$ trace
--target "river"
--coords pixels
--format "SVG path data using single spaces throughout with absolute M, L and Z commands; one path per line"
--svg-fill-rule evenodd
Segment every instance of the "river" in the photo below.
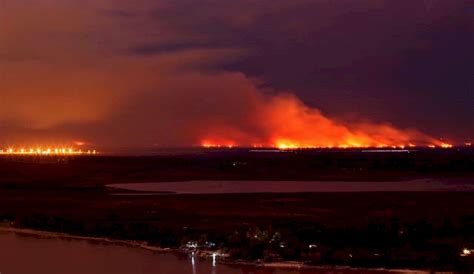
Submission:
M 167 182 L 134 183 L 114 184 L 107 185 L 110 189 L 133 191 L 138 191 L 138 193 L 115 193 L 115 195 L 149 195 L 172 194 L 215 194 L 238 193 L 288 193 L 311 192 L 369 192 L 412 191 L 474 191 L 474 180 L 470 179 L 454 179 L 417 179 L 401 181 L 385 181 L 380 182 L 372 181 L 268 181 L 227 181 L 223 180 L 215 181 L 201 181 Z
M 288 269 L 267 268 L 219 264 L 219 258 L 215 261 L 197 258 L 189 254 L 179 254 L 171 252 L 154 252 L 139 248 L 135 248 L 122 245 L 83 240 L 60 238 L 41 238 L 34 236 L 26 236 L 8 232 L 0 232 L 0 274 L 7 274 L 133 274 L 246 274 L 310 274 L 337 273 L 344 274 L 367 273 L 373 274 L 378 273 L 394 273 L 391 271 L 373 270 L 327 269 L 323 270 L 319 269 L 294 270 Z

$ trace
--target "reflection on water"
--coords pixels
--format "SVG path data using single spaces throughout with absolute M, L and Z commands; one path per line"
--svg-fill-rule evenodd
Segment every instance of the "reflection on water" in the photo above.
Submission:
M 232 266 L 219 264 L 217 257 L 215 261 L 199 259 L 195 254 L 176 254 L 168 252 L 153 252 L 137 248 L 79 240 L 74 240 L 50 238 L 46 239 L 27 236 L 20 236 L 13 233 L 0 233 L 0 274 L 24 274 L 28 273 L 41 274 L 102 274 L 106 273 L 121 274 L 235 274 L 307 274 L 338 273 L 342 274 L 363 273 L 384 273 L 388 271 L 346 270 L 291 270 L 260 268 L 245 266 Z
M 126 193 L 126 195 L 168 195 L 172 193 L 179 194 L 211 194 L 234 193 L 264 193 L 262 192 L 283 193 L 314 192 L 363 192 L 386 191 L 474 191 L 474 183 L 471 178 L 466 180 L 460 179 L 454 179 L 444 180 L 438 179 L 434 180 L 430 179 L 417 179 L 406 181 L 393 181 L 377 182 L 371 181 L 365 182 L 359 181 L 355 182 L 351 181 L 198 181 L 176 182 L 144 183 L 136 183 L 114 184 L 108 185 L 108 187 L 124 190 L 128 190 L 148 192 L 156 192 L 154 193 Z

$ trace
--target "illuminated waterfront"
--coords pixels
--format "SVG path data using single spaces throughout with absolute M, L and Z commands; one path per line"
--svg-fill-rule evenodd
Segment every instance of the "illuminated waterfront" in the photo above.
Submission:
M 374 270 L 332 269 L 297 269 L 265 268 L 252 266 L 234 265 L 227 265 L 219 263 L 219 258 L 215 262 L 212 258 L 206 259 L 201 258 L 195 254 L 190 254 L 167 252 L 154 252 L 143 249 L 129 247 L 122 245 L 105 243 L 98 241 L 91 241 L 62 238 L 39 238 L 31 236 L 22 236 L 12 233 L 0 233 L 0 246 L 9 252 L 4 252 L 0 258 L 0 269 L 2 273 L 9 273 L 16 274 L 20 273 L 77 274 L 98 274 L 105 273 L 124 274 L 135 273 L 146 274 L 150 273 L 171 274 L 254 274 L 311 274 L 338 273 L 342 274 L 357 273 L 394 273 L 394 271 Z
M 97 154 L 97 150 L 85 150 L 77 149 L 69 147 L 49 147 L 43 148 L 45 147 L 15 148 L 10 147 L 8 148 L 0 149 L 0 155 L 23 156 L 44 156 L 55 155 L 66 156 L 71 155 L 69 156 L 78 155 L 93 155 Z

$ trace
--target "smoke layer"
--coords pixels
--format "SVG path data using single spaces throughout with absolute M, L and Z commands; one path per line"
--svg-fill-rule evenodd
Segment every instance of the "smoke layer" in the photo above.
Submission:
M 349 121 L 325 113 L 315 106 L 325 106 L 331 93 L 346 89 L 361 89 L 351 77 L 365 78 L 359 72 L 380 77 L 372 67 L 381 68 L 381 72 L 391 75 L 394 70 L 378 65 L 386 59 L 371 60 L 373 53 L 387 49 L 385 59 L 400 51 L 390 46 L 423 48 L 427 39 L 420 42 L 407 33 L 395 43 L 386 44 L 385 30 L 371 29 L 374 24 L 346 15 L 368 10 L 368 18 L 381 19 L 375 15 L 399 4 L 388 0 L 375 5 L 372 0 L 349 5 L 341 4 L 327 5 L 326 1 L 286 0 L 254 2 L 250 1 L 233 2 L 207 0 L 198 5 L 194 1 L 106 0 L 102 1 L 50 0 L 46 1 L 24 0 L 3 0 L 0 6 L 0 146 L 37 145 L 85 143 L 100 148 L 212 145 L 300 147 L 391 146 L 425 145 L 437 143 L 435 139 L 414 129 L 404 129 L 385 122 L 376 115 L 370 115 L 373 121 L 353 119 Z M 294 71 L 298 71 L 297 81 L 319 79 L 323 88 L 313 87 L 309 95 L 309 85 L 301 96 L 297 84 L 295 89 L 284 84 L 274 85 L 280 79 L 295 79 Z M 352 39 L 355 32 L 343 23 L 344 18 L 358 23 L 354 27 L 371 30 L 377 40 Z M 427 13 L 419 2 L 415 9 L 430 18 L 438 18 L 440 9 Z M 357 108 L 346 105 L 356 99 L 356 95 L 340 100 L 350 113 L 358 113 Z M 411 15 L 399 25 L 394 23 L 393 30 L 420 19 Z M 253 65 L 260 68 L 266 64 L 271 79 L 266 78 L 264 72 L 252 71 Z M 333 30 L 341 29 L 350 36 L 339 37 Z M 354 45 L 349 49 L 344 44 L 348 38 Z M 352 85 L 325 85 L 333 81 Z M 392 9 L 396 18 L 403 9 Z M 361 109 L 362 114 L 378 112 Z M 325 11 L 314 17 L 313 11 Z M 371 86 L 363 90 L 378 90 Z

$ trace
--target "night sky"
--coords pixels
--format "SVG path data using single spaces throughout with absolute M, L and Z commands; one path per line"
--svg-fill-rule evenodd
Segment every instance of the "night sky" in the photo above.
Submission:
M 452 0 L 206 0 L 0 0 L 0 146 L 5 145 L 83 141 L 98 147 L 140 147 L 197 145 L 205 138 L 224 139 L 246 144 L 266 142 L 273 131 L 295 137 L 296 126 L 284 128 L 269 123 L 283 124 L 286 119 L 298 120 L 298 127 L 309 127 L 316 136 L 328 140 L 347 133 L 342 124 L 353 132 L 362 130 L 377 131 L 381 125 L 423 134 L 457 143 L 463 143 L 474 138 L 474 7 L 471 1 Z M 299 114 L 284 115 L 289 106 L 303 110 L 304 118 Z M 361 128 L 360 123 L 377 125 Z M 332 133 L 322 134 L 328 127 Z

